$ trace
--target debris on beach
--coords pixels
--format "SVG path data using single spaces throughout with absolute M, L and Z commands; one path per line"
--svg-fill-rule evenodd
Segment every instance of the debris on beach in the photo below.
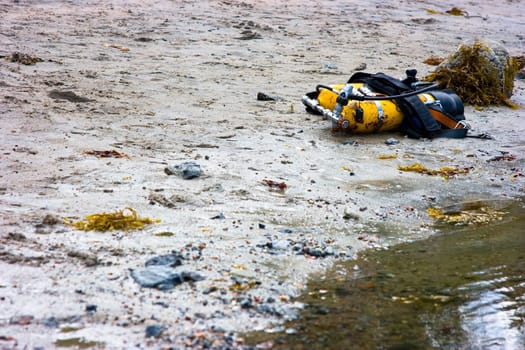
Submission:
M 87 155 L 93 155 L 98 158 L 128 158 L 130 157 L 126 154 L 122 153 L 115 150 L 87 150 L 83 152 L 83 153 Z
M 397 158 L 397 154 L 393 153 L 395 154 L 382 154 L 378 156 L 378 159 L 382 160 L 389 159 L 395 159 Z
M 385 140 L 385 144 L 388 145 L 395 145 L 400 143 L 400 141 L 398 139 L 394 138 L 389 138 Z
M 171 165 L 167 166 L 164 170 L 167 175 L 174 175 L 182 177 L 184 179 L 190 179 L 195 178 L 201 176 L 202 171 L 201 170 L 200 165 L 193 161 L 189 161 L 176 165 Z
M 447 179 L 450 177 L 460 174 L 467 174 L 471 170 L 467 168 L 447 167 L 442 167 L 437 170 L 428 168 L 419 163 L 414 163 L 414 164 L 403 166 L 398 166 L 398 170 L 402 171 L 411 172 L 415 172 L 428 175 L 437 176 L 437 175 L 442 176 Z
M 160 222 L 160 219 L 151 219 L 147 217 L 143 218 L 139 217 L 137 211 L 127 206 L 124 210 L 120 210 L 113 213 L 105 213 L 107 212 L 93 214 L 86 216 L 84 221 L 78 221 L 76 222 L 65 220 L 65 224 L 66 224 L 79 230 L 88 231 L 98 231 L 103 232 L 117 230 L 122 230 L 126 231 L 140 229 L 147 225 Z
M 135 269 L 130 271 L 131 277 L 139 284 L 143 287 L 154 288 L 161 290 L 169 290 L 182 283 L 192 281 L 200 281 L 204 279 L 202 276 L 194 272 L 183 271 L 179 272 L 167 265 L 151 265 L 142 269 Z
M 287 239 L 269 239 L 265 242 L 257 243 L 257 247 L 262 249 L 265 252 L 274 255 L 288 254 L 299 255 L 303 255 L 310 258 L 324 258 L 329 257 L 344 256 L 344 252 L 337 252 L 331 244 L 331 242 L 323 242 L 313 239 L 296 239 L 291 238 Z
M 286 183 L 284 182 L 280 182 L 269 179 L 263 179 L 262 182 L 272 189 L 275 190 L 283 191 L 288 187 Z
M 193 272 L 175 270 L 175 268 L 181 265 L 184 258 L 180 253 L 172 253 L 151 258 L 146 261 L 145 268 L 139 269 L 130 269 L 130 275 L 135 281 L 143 287 L 154 288 L 161 290 L 169 290 L 182 283 L 192 281 L 200 281 L 204 279 L 204 277 L 197 273 Z
M 271 96 L 263 92 L 258 92 L 257 95 L 257 100 L 260 101 L 277 101 L 280 99 L 277 97 Z
M 468 16 L 468 13 L 465 11 L 457 7 L 452 7 L 452 8 L 446 11 L 445 12 L 450 15 L 459 16 Z
M 148 338 L 158 338 L 162 335 L 164 328 L 164 326 L 160 325 L 150 325 L 146 327 L 145 333 L 145 337 Z
M 129 52 L 130 50 L 129 48 L 122 45 L 114 44 L 105 43 L 104 46 L 117 49 L 123 52 Z
M 95 101 L 95 100 L 83 97 L 76 94 L 75 92 L 67 90 L 57 90 L 55 89 L 48 93 L 49 97 L 55 100 L 64 100 L 75 103 L 80 103 L 91 102 Z
M 499 105 L 516 106 L 509 100 L 512 95 L 514 86 L 514 79 L 520 68 L 521 62 L 518 58 L 510 56 L 508 50 L 501 44 L 494 42 L 483 42 L 476 39 L 473 44 L 463 44 L 451 55 L 437 66 L 435 70 L 425 77 L 425 81 L 438 82 L 441 89 L 452 89 L 459 95 L 464 103 L 478 106 Z
M 172 252 L 174 253 L 163 255 L 157 256 L 149 259 L 146 261 L 145 266 L 160 265 L 174 267 L 182 265 L 182 261 L 184 258 L 181 253 L 176 252 Z
M 512 154 L 508 153 L 503 153 L 501 154 L 495 155 L 490 158 L 486 160 L 487 162 L 504 161 L 512 161 L 516 160 L 516 156 Z
M 427 13 L 435 15 L 445 15 L 445 14 L 453 16 L 460 16 L 468 18 L 475 18 L 477 17 L 487 21 L 488 17 L 488 16 L 475 15 L 471 15 L 465 10 L 458 7 L 453 7 L 443 12 L 433 9 L 426 9 Z
M 236 39 L 241 40 L 246 40 L 261 39 L 262 37 L 262 35 L 257 32 L 250 30 L 246 30 L 242 32 L 241 31 L 241 36 L 237 37 L 236 38 Z
M 39 62 L 43 62 L 44 61 L 40 58 L 36 56 L 23 53 L 19 52 L 15 52 L 5 58 L 10 62 L 19 63 L 25 65 L 34 65 Z
M 442 63 L 445 59 L 445 58 L 440 57 L 432 55 L 432 56 L 427 57 L 423 62 L 423 63 L 434 66 L 437 66 Z
M 442 223 L 457 225 L 488 224 L 487 223 L 501 220 L 505 214 L 504 212 L 495 209 L 487 206 L 481 206 L 477 208 L 470 208 L 458 210 L 446 210 L 439 208 L 435 208 L 431 207 L 427 209 L 428 215 L 433 218 Z

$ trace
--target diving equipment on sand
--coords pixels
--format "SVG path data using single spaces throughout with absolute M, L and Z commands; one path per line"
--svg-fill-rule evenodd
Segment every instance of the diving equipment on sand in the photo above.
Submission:
M 436 90 L 437 84 L 417 81 L 415 70 L 407 70 L 407 77 L 402 81 L 382 73 L 372 74 L 360 72 L 354 74 L 347 83 L 329 86 L 321 84 L 317 86 L 315 91 L 305 95 L 302 100 L 309 112 L 322 115 L 326 118 L 331 120 L 334 129 L 348 131 L 355 133 L 370 133 L 384 131 L 400 130 L 409 136 L 415 138 L 425 137 L 429 138 L 442 137 L 459 138 L 466 137 L 470 126 L 465 122 L 463 102 L 452 90 Z

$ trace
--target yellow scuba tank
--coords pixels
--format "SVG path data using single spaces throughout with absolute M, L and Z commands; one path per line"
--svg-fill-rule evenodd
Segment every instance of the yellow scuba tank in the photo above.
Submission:
M 371 133 L 385 131 L 399 130 L 410 137 L 419 138 L 423 137 L 427 138 L 442 137 L 459 138 L 466 137 L 469 127 L 465 120 L 463 104 L 460 98 L 451 90 L 437 90 L 437 83 L 421 82 L 416 79 L 417 70 L 406 70 L 407 78 L 400 80 L 381 73 L 373 74 L 358 72 L 353 75 L 346 84 L 326 85 L 320 84 L 316 86 L 316 90 L 303 96 L 302 102 L 306 107 L 308 112 L 319 114 L 332 121 L 333 128 L 337 130 L 345 130 L 354 133 Z
M 334 127 L 338 129 L 345 129 L 354 133 L 368 133 L 397 130 L 400 126 L 403 120 L 403 113 L 393 100 L 357 101 L 351 100 L 341 111 L 341 116 Z M 344 83 L 330 86 L 334 90 L 320 89 L 317 99 L 320 106 L 326 109 L 333 111 L 337 103 L 338 94 L 345 85 Z M 382 96 L 373 92 L 362 83 L 352 83 L 354 90 L 361 93 L 366 96 Z M 425 93 L 417 95 L 423 103 L 431 103 L 436 100 L 432 95 Z

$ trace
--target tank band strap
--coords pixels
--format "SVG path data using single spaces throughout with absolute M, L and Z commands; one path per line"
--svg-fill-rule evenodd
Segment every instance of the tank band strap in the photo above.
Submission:
M 377 109 L 378 115 L 378 121 L 377 125 L 374 130 L 374 132 L 377 132 L 382 126 L 384 122 L 384 111 L 381 105 L 380 101 L 374 101 Z

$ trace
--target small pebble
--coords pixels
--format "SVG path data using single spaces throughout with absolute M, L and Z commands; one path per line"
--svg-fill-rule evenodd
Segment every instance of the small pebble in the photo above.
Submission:
M 387 138 L 389 139 L 385 140 L 385 144 L 388 145 L 395 145 L 400 143 L 400 141 L 394 138 Z
M 87 312 L 92 314 L 96 312 L 97 310 L 97 305 L 92 304 L 88 304 L 85 309 L 86 311 Z
M 262 92 L 258 92 L 257 95 L 257 100 L 260 101 L 276 101 L 279 99 L 275 97 L 274 97 Z
M 345 141 L 341 144 L 346 145 L 357 145 L 358 143 L 357 141 L 353 140 L 349 140 Z
M 253 303 L 251 299 L 252 298 L 247 297 L 242 299 L 241 300 L 239 303 L 240 307 L 244 309 L 252 308 L 253 307 Z
M 150 338 L 153 337 L 157 338 L 161 335 L 163 330 L 163 326 L 161 325 L 149 325 L 151 326 L 147 326 L 146 329 L 145 334 L 146 338 Z
M 293 233 L 293 230 L 288 228 L 281 228 L 283 229 L 279 229 L 279 231 L 280 233 L 289 234 Z
M 328 63 L 329 64 L 324 64 L 323 68 L 325 69 L 329 69 L 333 70 L 338 69 L 338 66 L 336 64 Z

